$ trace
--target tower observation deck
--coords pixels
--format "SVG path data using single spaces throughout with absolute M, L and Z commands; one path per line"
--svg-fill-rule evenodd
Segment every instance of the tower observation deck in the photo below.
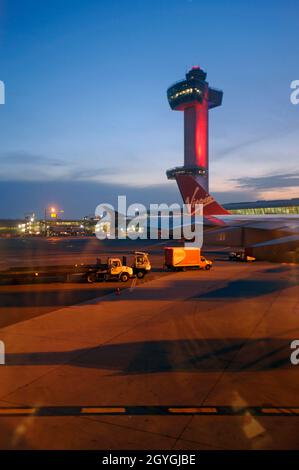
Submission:
M 199 67 L 195 65 L 186 75 L 186 79 L 178 82 L 169 87 L 167 91 L 167 96 L 169 104 L 172 110 L 184 111 L 184 166 L 173 168 L 166 172 L 168 179 L 175 179 L 180 175 L 191 175 L 196 178 L 197 182 L 204 188 L 206 192 L 209 192 L 209 177 L 208 173 L 209 163 L 208 136 L 208 110 L 221 105 L 222 101 L 223 92 L 214 88 L 211 88 L 206 80 L 206 73 Z

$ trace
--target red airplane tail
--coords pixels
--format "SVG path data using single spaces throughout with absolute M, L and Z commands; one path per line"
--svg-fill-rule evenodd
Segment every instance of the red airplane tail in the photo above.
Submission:
M 186 204 L 191 204 L 191 213 L 194 214 L 195 204 L 203 204 L 203 216 L 207 217 L 211 216 L 220 215 L 226 215 L 230 213 L 220 205 L 210 194 L 206 192 L 203 188 L 198 182 L 194 176 L 190 175 L 177 175 L 176 180 L 184 202 Z

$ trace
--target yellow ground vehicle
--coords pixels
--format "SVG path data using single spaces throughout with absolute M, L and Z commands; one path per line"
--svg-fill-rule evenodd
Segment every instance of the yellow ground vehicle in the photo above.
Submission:
M 151 265 L 148 253 L 137 251 L 134 254 L 134 261 L 132 266 L 127 266 L 125 255 L 122 262 L 119 258 L 109 257 L 104 263 L 98 258 L 94 264 L 55 265 L 51 266 L 21 267 L 11 268 L 0 272 L 0 282 L 9 283 L 29 283 L 40 281 L 46 282 L 57 281 L 57 280 L 71 282 L 71 280 L 83 280 L 89 283 L 102 280 L 118 280 L 126 283 L 130 278 L 135 278 L 136 276 L 140 279 L 151 271 Z
M 89 272 L 86 278 L 87 282 L 91 283 L 98 280 L 102 280 L 106 281 L 113 280 L 118 280 L 123 282 L 127 282 L 131 278 L 135 277 L 133 272 L 133 268 L 125 265 L 122 262 L 119 258 L 113 258 L 111 257 L 107 259 L 107 263 L 101 264 L 103 263 L 98 263 L 94 268 L 94 269 Z
M 144 277 L 145 275 L 151 271 L 151 266 L 149 258 L 148 253 L 143 252 L 135 251 L 134 256 L 133 273 L 140 279 Z
M 132 266 L 127 266 L 125 255 L 122 262 L 119 258 L 109 257 L 106 263 L 102 263 L 98 259 L 97 264 L 90 266 L 89 270 L 86 277 L 86 281 L 90 283 L 101 280 L 107 281 L 112 280 L 119 280 L 126 283 L 131 278 L 137 277 L 140 279 L 142 278 L 151 271 L 151 266 L 148 254 L 149 253 L 136 251 L 134 254 L 134 261 Z

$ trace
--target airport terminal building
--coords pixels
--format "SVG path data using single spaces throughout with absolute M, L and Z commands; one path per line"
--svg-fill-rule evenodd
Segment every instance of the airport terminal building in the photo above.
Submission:
M 233 214 L 246 215 L 299 215 L 299 198 L 295 198 L 288 200 L 275 200 L 265 201 L 247 202 L 231 203 L 225 204 L 222 206 Z
M 236 215 L 299 215 L 299 198 L 287 200 L 275 200 L 267 201 L 245 202 L 232 203 L 224 204 L 225 209 Z M 59 218 L 47 221 L 47 236 L 65 236 L 70 235 L 74 236 L 83 235 L 94 235 L 95 231 L 96 219 L 89 217 L 84 217 L 83 219 L 73 220 Z M 32 219 L 26 217 L 23 219 L 4 219 L 0 220 L 0 237 L 15 236 L 24 236 L 28 235 L 45 236 L 45 223 L 44 219 L 36 220 L 32 221 Z

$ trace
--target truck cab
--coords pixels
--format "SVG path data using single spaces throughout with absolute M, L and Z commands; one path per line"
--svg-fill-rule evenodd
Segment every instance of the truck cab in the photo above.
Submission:
M 116 276 L 118 276 L 123 270 L 123 266 L 120 259 L 116 258 L 109 258 L 108 261 L 108 269 L 110 270 L 110 274 Z
M 131 278 L 135 277 L 133 272 L 133 268 L 130 267 L 123 264 L 119 258 L 111 258 L 113 257 L 107 259 L 107 263 L 101 264 L 103 263 L 98 262 L 95 268 L 89 271 L 86 278 L 87 282 L 91 283 L 97 280 L 103 280 L 107 281 L 112 280 L 118 280 L 123 282 L 127 282 Z
M 208 270 L 212 268 L 212 261 L 207 259 L 203 256 L 201 256 L 200 259 L 199 264 L 199 268 L 202 269 Z
M 120 259 L 118 258 L 108 258 L 107 267 L 107 272 L 105 272 L 104 277 L 105 280 L 110 280 L 117 279 L 122 281 L 123 282 L 127 282 L 130 278 L 134 277 L 133 269 L 130 267 L 123 265 Z
M 145 275 L 151 271 L 151 266 L 148 254 L 149 253 L 136 251 L 134 254 L 134 263 L 132 267 L 133 269 L 134 274 L 140 279 L 144 277 Z

